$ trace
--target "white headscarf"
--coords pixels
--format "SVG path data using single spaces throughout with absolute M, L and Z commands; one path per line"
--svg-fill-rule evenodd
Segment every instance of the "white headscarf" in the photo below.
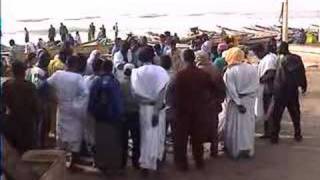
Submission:
M 205 43 L 201 46 L 201 50 L 209 54 L 211 53 L 212 45 L 211 41 L 208 41 L 204 42 Z
M 93 50 L 90 55 L 88 59 L 87 58 L 87 63 L 85 73 L 87 75 L 89 75 L 93 74 L 93 69 L 92 65 L 95 59 L 99 58 L 100 54 L 100 51 L 98 50 Z

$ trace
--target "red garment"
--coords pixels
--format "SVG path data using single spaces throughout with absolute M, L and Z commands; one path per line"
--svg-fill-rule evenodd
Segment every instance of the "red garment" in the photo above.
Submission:
M 191 136 L 194 157 L 198 166 L 203 163 L 203 148 L 201 144 L 208 140 L 209 134 L 214 134 L 217 128 L 218 127 L 214 127 L 214 120 L 212 112 L 217 112 L 214 99 L 215 85 L 208 73 L 201 70 L 194 66 L 188 66 L 177 74 L 176 78 L 171 86 L 169 86 L 168 93 L 172 93 L 172 107 L 174 110 L 174 118 L 172 123 L 174 136 L 175 162 L 176 160 L 177 165 L 185 166 L 186 162 L 186 152 L 188 136 Z
M 8 118 L 5 123 L 6 131 L 6 137 L 14 147 L 16 147 L 19 153 L 32 149 L 35 145 L 36 126 L 39 115 L 39 101 L 36 90 L 35 86 L 30 82 L 23 80 L 7 80 L 3 85 L 3 92 L 2 96 L 3 100 L 3 106 L 5 106 L 7 112 Z

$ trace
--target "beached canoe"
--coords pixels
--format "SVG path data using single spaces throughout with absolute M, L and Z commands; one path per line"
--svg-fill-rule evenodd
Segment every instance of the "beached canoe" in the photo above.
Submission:
M 103 44 L 97 41 L 90 41 L 92 42 L 87 42 L 75 47 L 74 48 L 74 53 L 81 53 L 87 55 L 89 55 L 92 51 L 97 49 L 101 51 L 102 54 L 108 54 L 109 52 L 109 50 L 112 45 L 111 43 Z M 24 51 L 24 46 L 18 46 L 18 51 L 16 55 L 18 60 L 25 60 L 27 55 Z M 53 47 L 47 47 L 47 49 L 52 57 L 51 57 L 52 59 L 54 55 L 58 54 L 61 48 L 62 47 L 55 46 Z M 9 56 L 9 49 L 7 48 L 5 49 L 1 49 L 1 55 L 5 57 L 4 58 Z

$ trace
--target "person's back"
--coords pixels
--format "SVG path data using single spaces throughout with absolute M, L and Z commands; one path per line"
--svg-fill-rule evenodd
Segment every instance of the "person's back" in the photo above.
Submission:
M 63 70 L 65 65 L 64 64 L 61 59 L 62 58 L 58 56 L 60 55 L 56 55 L 53 60 L 50 61 L 48 67 L 48 72 L 49 76 L 53 75 L 57 70 Z
M 167 73 L 162 67 L 155 65 L 149 64 L 151 65 L 145 65 L 136 69 L 133 70 L 132 74 L 137 74 L 136 76 L 132 76 L 132 81 L 137 82 L 133 84 L 133 88 L 136 92 L 140 92 L 139 96 L 146 98 L 147 98 L 152 101 L 156 100 L 161 89 L 157 89 L 159 88 L 163 88 L 168 81 L 169 81 L 169 77 Z M 139 76 L 139 80 L 135 78 Z M 150 82 L 154 82 L 151 85 Z
M 293 93 L 291 92 L 296 92 L 298 91 L 298 87 L 301 87 L 305 89 L 307 88 L 307 83 L 305 73 L 305 69 L 302 61 L 300 56 L 293 54 L 289 54 L 285 56 L 283 56 L 280 60 L 280 68 L 278 71 L 278 77 L 281 73 L 282 75 L 283 81 L 280 83 L 282 84 L 275 87 L 282 87 L 279 89 L 275 89 L 283 92 L 283 95 L 289 95 Z M 280 81 L 276 81 L 277 84 Z
M 33 100 L 34 102 L 33 96 L 29 96 L 31 95 L 35 95 L 36 90 L 34 85 L 30 82 L 26 81 L 18 81 L 13 79 L 11 80 L 7 80 L 3 85 L 3 94 L 4 92 L 7 105 L 10 110 L 10 114 L 14 115 L 15 116 L 23 116 L 27 115 L 25 113 L 31 114 L 35 112 L 34 106 L 29 106 L 34 103 Z M 24 119 L 27 121 L 30 119 Z M 31 98 L 26 98 L 26 97 L 30 97 Z
M 201 109 L 209 103 L 209 96 L 212 83 L 209 74 L 199 69 L 194 66 L 191 66 L 179 72 L 176 76 L 176 91 L 175 96 L 177 109 L 177 113 L 194 114 L 201 113 Z
M 25 69 L 24 65 L 20 62 L 14 62 L 12 66 L 13 66 L 13 71 L 15 78 L 7 81 L 3 84 L 2 91 L 3 106 L 5 107 L 7 111 L 8 119 L 6 125 L 6 131 L 11 142 L 18 150 L 21 153 L 32 148 L 35 144 L 35 132 L 36 124 L 39 113 L 38 98 L 35 87 L 31 82 L 24 80 L 25 73 Z
M 257 70 L 253 65 L 246 63 L 241 63 L 243 64 L 235 65 L 227 70 L 225 75 L 227 78 L 228 79 L 232 79 L 237 92 L 238 92 L 239 95 L 247 95 L 253 93 L 255 93 L 257 89 L 256 90 L 258 79 L 258 74 Z
M 47 74 L 46 73 L 44 70 L 36 66 L 35 66 L 33 67 L 32 67 L 27 75 L 26 79 L 33 83 L 37 88 L 40 87 L 40 86 L 45 79 Z
M 201 51 L 196 52 L 196 66 L 200 69 L 209 74 L 213 85 L 215 87 L 212 91 L 212 102 L 214 102 L 215 106 L 212 106 L 213 110 L 211 111 L 215 111 L 217 116 L 221 109 L 222 111 L 221 105 L 226 95 L 226 89 L 225 84 L 223 80 L 222 75 L 219 71 L 212 63 L 208 54 L 204 51 L 200 50 Z
M 220 72 L 224 72 L 223 71 L 227 65 L 227 62 L 226 62 L 224 57 L 219 57 L 215 59 L 214 61 L 214 65 Z
M 278 143 L 281 126 L 280 127 L 283 111 L 287 108 L 292 119 L 295 133 L 295 140 L 299 142 L 302 140 L 301 125 L 300 126 L 301 116 L 299 98 L 299 86 L 304 94 L 307 90 L 307 82 L 306 78 L 305 69 L 302 61 L 300 56 L 293 54 L 289 53 L 289 46 L 287 42 L 282 42 L 279 47 L 278 51 L 280 55 L 279 62 L 275 77 L 274 84 L 273 99 L 274 97 L 274 109 L 272 115 L 273 125 L 271 143 Z
M 128 112 L 138 112 L 139 110 L 139 105 L 137 100 L 134 96 L 132 90 L 131 84 L 130 77 L 125 77 L 120 81 L 121 89 L 124 99 L 124 109 Z
M 79 74 L 73 72 L 69 72 L 59 70 L 53 74 L 48 80 L 49 84 L 53 86 L 57 92 L 57 95 L 60 102 L 73 100 L 73 98 L 77 97 L 83 92 L 79 92 L 84 89 L 82 81 L 82 76 Z
M 90 94 L 89 109 L 89 110 L 96 119 L 96 120 L 101 121 L 101 120 L 106 121 L 115 121 L 119 120 L 123 110 L 122 103 L 122 99 L 120 89 L 120 85 L 117 79 L 111 74 L 105 74 L 96 79 L 92 86 Z
M 97 167 L 104 173 L 110 173 L 121 168 L 123 163 L 123 153 L 124 155 L 122 140 L 122 128 L 123 124 L 122 120 L 123 110 L 122 97 L 119 83 L 116 78 L 112 74 L 113 65 L 112 61 L 106 60 L 101 66 L 102 73 L 99 77 L 93 84 L 91 89 L 88 110 L 96 119 L 95 134 L 96 149 L 94 157 Z
M 191 143 L 193 151 L 193 155 L 197 168 L 203 168 L 204 164 L 203 155 L 203 144 L 210 136 L 208 135 L 214 133 L 212 126 L 213 122 L 208 120 L 209 107 L 212 103 L 212 94 L 214 91 L 214 84 L 209 74 L 206 72 L 196 67 L 195 56 L 193 50 L 188 49 L 183 52 L 183 57 L 186 67 L 176 74 L 176 76 L 172 82 L 168 85 L 167 95 L 168 105 L 172 107 L 172 111 L 173 115 L 172 120 L 172 125 L 174 141 L 174 158 L 177 168 L 184 171 L 188 169 L 187 150 L 189 136 L 191 136 Z

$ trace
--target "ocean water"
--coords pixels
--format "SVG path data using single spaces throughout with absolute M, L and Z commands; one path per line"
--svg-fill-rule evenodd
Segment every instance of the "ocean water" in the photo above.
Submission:
M 227 6 L 229 2 L 242 2 L 234 0 L 224 0 L 227 4 L 218 8 L 216 7 L 217 1 L 201 0 L 197 0 L 203 3 L 207 3 L 209 7 L 205 6 L 181 6 L 181 2 L 189 2 L 187 1 L 177 0 L 169 7 L 165 7 L 163 3 L 169 3 L 169 0 L 165 0 L 161 3 L 149 3 L 146 0 L 136 1 L 141 3 L 130 4 L 124 7 L 114 5 L 115 9 L 112 12 L 112 7 L 104 8 L 100 6 L 107 4 L 107 1 L 91 0 L 92 1 L 102 3 L 95 7 L 89 6 L 87 4 L 79 3 L 80 8 L 74 8 L 67 12 L 63 11 L 54 12 L 44 9 L 29 13 L 21 11 L 15 11 L 16 5 L 13 1 L 19 0 L 5 0 L 1 7 L 3 11 L 2 16 L 2 28 L 3 36 L 1 40 L 1 44 L 8 44 L 9 39 L 14 39 L 19 44 L 24 44 L 24 33 L 23 28 L 26 27 L 30 30 L 30 40 L 37 43 L 38 38 L 48 39 L 47 34 L 50 24 L 54 25 L 58 31 L 60 22 L 63 22 L 74 35 L 76 30 L 80 31 L 80 34 L 83 42 L 87 40 L 87 31 L 90 23 L 94 21 L 97 30 L 103 23 L 107 30 L 107 36 L 113 38 L 113 32 L 112 27 L 116 21 L 119 24 L 120 36 L 125 37 L 127 33 L 131 32 L 135 34 L 142 35 L 149 31 L 161 33 L 167 30 L 172 32 L 176 32 L 181 36 L 185 36 L 191 27 L 197 26 L 202 29 L 208 30 L 219 31 L 217 25 L 240 29 L 245 26 L 251 26 L 257 24 L 267 26 L 279 25 L 279 18 L 281 6 L 280 0 L 269 0 L 267 4 L 266 1 L 258 1 L 263 3 L 250 5 L 246 4 L 237 4 L 238 8 L 233 8 L 231 5 Z M 316 3 L 319 7 L 308 8 L 299 6 L 290 7 L 290 13 L 289 26 L 306 28 L 313 24 L 320 24 L 320 3 Z M 164 8 L 151 8 L 156 6 L 164 6 Z M 253 2 L 253 0 L 241 0 L 245 2 Z M 41 8 L 41 4 L 34 8 Z M 129 0 L 117 0 L 122 1 L 129 2 Z M 72 3 L 77 1 L 68 0 Z M 39 0 L 28 0 L 31 1 L 41 1 Z M 306 3 L 312 0 L 305 0 Z M 61 37 L 57 36 L 58 40 Z M 41 2 L 48 1 L 43 0 Z

